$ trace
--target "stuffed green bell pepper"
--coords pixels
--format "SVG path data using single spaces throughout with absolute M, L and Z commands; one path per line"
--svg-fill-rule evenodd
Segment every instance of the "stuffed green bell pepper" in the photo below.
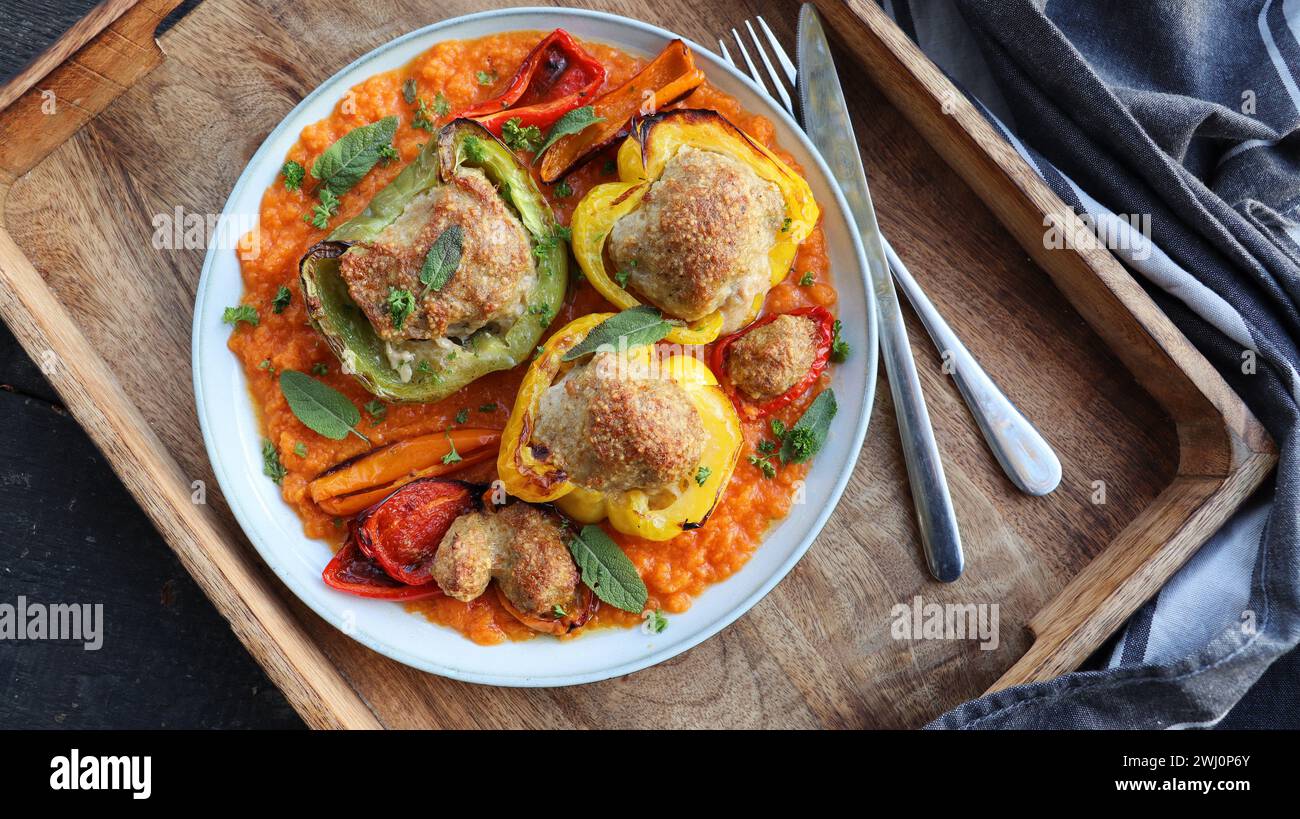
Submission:
M 374 197 L 363 212 L 339 226 L 326 240 L 312 247 L 299 263 L 302 289 L 310 321 L 341 361 L 343 371 L 355 376 L 371 393 L 391 401 L 435 402 L 489 372 L 509 369 L 528 359 L 543 332 L 559 310 L 567 287 L 567 245 L 553 214 L 524 165 L 496 137 L 474 121 L 459 119 L 442 128 L 401 173 Z

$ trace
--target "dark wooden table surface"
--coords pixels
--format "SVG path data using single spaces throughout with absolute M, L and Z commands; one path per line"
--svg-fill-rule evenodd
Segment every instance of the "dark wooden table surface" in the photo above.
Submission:
M 99 651 L 87 651 L 78 643 L 0 640 L 0 728 L 191 728 L 302 727 L 301 721 L 240 644 L 73 419 L 61 409 L 53 390 L 7 329 L 0 325 L 0 546 L 0 603 L 15 604 L 19 595 L 40 603 L 98 603 L 104 606 L 104 641 Z M 0 0 L 0 84 L 13 76 L 95 5 L 95 0 Z
M 0 323 L 0 552 L 0 603 L 14 604 L 20 595 L 33 602 L 103 604 L 105 634 L 102 649 L 86 652 L 80 644 L 0 640 L 0 728 L 295 728 L 303 724 L 202 594 L 77 424 L 63 411 L 51 386 L 4 326 Z M 0 0 L 0 84 L 12 77 L 96 4 L 95 0 Z M 1300 651 L 1275 666 L 1221 725 L 1225 727 L 1300 727 L 1296 682 L 1300 679 Z M 201 1 L 187 0 L 164 27 Z

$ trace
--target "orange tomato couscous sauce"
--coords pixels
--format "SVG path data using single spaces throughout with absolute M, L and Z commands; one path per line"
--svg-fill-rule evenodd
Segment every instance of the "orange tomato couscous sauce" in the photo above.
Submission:
M 262 196 L 256 236 L 245 237 L 245 246 L 257 249 L 241 261 L 245 303 L 257 307 L 261 318 L 256 326 L 238 325 L 228 343 L 242 363 L 266 438 L 277 447 L 284 469 L 282 496 L 301 516 L 307 536 L 342 545 L 347 523 L 324 512 L 310 497 L 308 483 L 331 466 L 377 446 L 452 427 L 458 414 L 468 410 L 467 426 L 503 428 L 528 363 L 483 377 L 442 401 L 428 404 L 387 404 L 381 420 L 363 412 L 360 428 L 371 444 L 352 436 L 336 442 L 316 434 L 295 417 L 278 387 L 278 374 L 288 368 L 310 373 L 348 397 L 359 409 L 375 399 L 356 380 L 340 371 L 340 362 L 309 324 L 299 288 L 298 263 L 308 248 L 357 213 L 413 159 L 432 133 L 412 126 L 416 108 L 403 99 L 402 83 L 413 77 L 425 99 L 440 92 L 452 113 L 437 120 L 440 127 L 458 110 L 500 94 L 520 63 L 543 35 L 539 32 L 511 32 L 474 40 L 439 43 L 402 68 L 373 76 L 351 89 L 328 117 L 304 128 L 287 157 L 308 168 L 326 148 L 353 129 L 394 114 L 400 121 L 393 143 L 401 160 L 378 165 L 344 196 L 327 229 L 316 229 L 304 219 L 316 202 L 306 191 L 288 191 L 279 178 Z M 680 614 L 710 585 L 722 581 L 740 569 L 760 545 L 772 523 L 786 516 L 807 465 L 780 465 L 770 479 L 746 459 L 770 433 L 768 422 L 744 420 L 745 447 L 725 495 L 703 528 L 683 533 L 669 542 L 651 542 L 606 529 L 636 566 L 649 591 L 648 609 Z M 437 623 L 454 628 L 479 644 L 531 638 L 535 633 L 514 619 L 490 592 L 467 604 L 445 596 L 404 604 Z M 765 310 L 778 313 L 816 304 L 834 310 L 836 299 L 820 224 L 800 247 L 792 273 L 768 294 Z M 704 83 L 679 106 L 715 109 L 798 170 L 776 143 L 770 121 L 742 110 L 737 101 Z M 559 197 L 555 187 L 538 183 L 561 223 L 567 224 L 575 206 L 592 186 L 614 180 L 613 149 L 565 177 L 571 192 Z M 550 331 L 585 313 L 614 309 L 579 275 L 571 275 L 569 293 Z M 581 46 L 607 67 L 605 91 L 617 87 L 641 69 L 646 61 L 598 43 L 584 41 Z M 593 625 L 635 625 L 641 617 L 602 604 Z M 790 426 L 829 380 L 824 375 L 820 384 L 777 416 Z M 494 459 L 451 476 L 485 484 L 496 478 Z M 289 306 L 277 314 L 269 308 L 281 285 L 293 294 Z M 489 86 L 479 82 L 479 71 L 497 79 Z

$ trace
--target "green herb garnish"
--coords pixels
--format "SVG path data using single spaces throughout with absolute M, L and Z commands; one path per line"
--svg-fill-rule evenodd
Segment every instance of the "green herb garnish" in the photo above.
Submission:
M 660 609 L 651 611 L 647 611 L 644 615 L 646 630 L 654 634 L 660 634 L 668 627 L 668 621 Z
M 758 451 L 763 454 L 770 454 L 776 451 L 776 444 L 769 440 L 762 440 L 757 444 Z
M 311 175 L 320 181 L 323 189 L 327 189 L 337 196 L 351 189 L 370 171 L 380 158 L 380 151 L 383 146 L 390 145 L 395 134 L 398 123 L 397 117 L 391 115 L 371 124 L 353 129 L 325 150 L 312 165 Z
M 470 135 L 464 138 L 461 142 L 466 159 L 473 164 L 483 164 L 486 160 L 486 152 L 478 137 Z
M 463 249 L 463 231 L 460 225 L 451 225 L 439 235 L 428 251 L 419 275 L 419 281 L 425 287 L 424 294 L 430 290 L 439 291 L 445 286 L 457 269 L 461 261 Z
M 387 406 L 379 400 L 375 399 L 368 402 L 364 405 L 364 409 L 372 420 L 372 425 L 376 425 L 382 422 L 386 418 Z
M 711 474 L 711 469 L 707 466 L 700 466 L 695 474 L 694 479 L 698 486 L 703 486 L 707 481 Z
M 494 412 L 498 409 L 498 405 L 495 403 L 489 403 L 478 406 L 478 411 L 481 413 L 490 413 Z
M 549 325 L 553 319 L 553 315 L 550 306 L 541 302 L 540 304 L 531 305 L 528 309 L 530 314 L 537 316 L 540 324 L 544 327 Z
M 580 132 L 591 125 L 604 120 L 604 118 L 595 115 L 593 106 L 588 105 L 570 110 L 557 120 L 551 128 L 538 153 L 539 155 L 544 152 L 562 137 Z
M 284 180 L 284 185 L 287 191 L 298 191 L 305 176 L 306 170 L 303 165 L 294 160 L 289 160 L 284 163 L 281 170 Z
M 567 180 L 562 180 L 554 189 L 554 194 L 560 198 L 566 198 L 572 195 L 573 191 Z
M 643 610 L 648 599 L 648 590 L 631 561 L 617 544 L 598 526 L 588 524 L 569 542 L 569 548 L 580 570 L 583 583 L 589 587 L 601 601 L 625 611 L 638 614 Z
M 812 272 L 809 271 L 804 273 L 798 282 L 800 286 L 808 287 L 814 284 L 815 280 Z
M 401 331 L 406 320 L 415 308 L 415 296 L 407 289 L 391 289 L 385 303 L 388 307 L 393 328 Z
M 837 403 L 832 389 L 825 389 L 812 403 L 797 422 L 789 429 L 784 437 L 780 455 L 782 461 L 786 463 L 803 463 L 819 451 L 826 441 L 831 423 L 837 411 Z
M 562 357 L 562 361 L 571 361 L 593 352 L 606 345 L 616 350 L 620 349 L 620 339 L 626 339 L 626 348 L 652 344 L 664 338 L 672 329 L 672 325 L 665 321 L 657 309 L 648 305 L 640 305 L 621 312 L 602 322 L 592 329 L 583 340 L 566 352 Z
M 747 459 L 749 463 L 759 469 L 766 478 L 770 479 L 775 477 L 776 471 L 775 467 L 768 458 L 750 454 Z
M 394 161 L 398 160 L 400 156 L 395 147 L 390 144 L 382 146 L 379 150 L 379 158 L 382 163 L 386 165 Z
M 312 373 L 319 376 L 324 376 L 328 374 L 329 370 L 328 366 L 323 362 L 318 362 L 312 365 Z
M 454 420 L 456 424 L 463 425 L 468 421 L 469 413 L 468 408 L 461 408 L 456 415 Z
M 227 307 L 223 312 L 223 322 L 236 327 L 240 321 L 252 326 L 258 326 L 260 319 L 258 312 L 253 306 L 241 304 L 235 307 Z
M 272 479 L 274 483 L 281 484 L 287 472 L 281 461 L 278 450 L 270 439 L 263 439 L 261 452 L 263 461 L 263 474 Z
M 841 363 L 846 360 L 851 353 L 851 346 L 846 342 L 841 339 L 841 332 L 842 326 L 841 321 L 837 319 L 833 324 L 833 336 L 831 352 L 829 358 L 836 363 Z
M 456 450 L 454 442 L 448 432 L 446 436 L 450 449 L 450 451 L 442 457 L 441 462 L 445 465 L 450 465 L 462 461 L 463 459 Z
M 541 259 L 559 247 L 560 243 L 571 241 L 572 233 L 570 228 L 560 225 L 556 225 L 551 234 L 540 240 L 536 240 L 532 251 L 535 257 Z
M 402 85 L 402 93 L 404 101 L 409 105 L 415 104 L 418 98 L 418 86 L 415 78 L 407 78 Z
M 287 286 L 281 284 L 271 303 L 274 314 L 281 314 L 288 307 L 291 302 L 292 294 Z
M 419 99 L 415 112 L 412 118 L 411 126 L 414 128 L 425 130 L 431 133 L 435 130 L 436 126 L 435 120 L 438 115 L 430 110 L 429 104 L 423 99 Z
M 339 199 L 329 188 L 323 187 L 318 192 L 320 201 L 304 219 L 315 227 L 322 230 L 328 227 L 329 220 L 336 214 L 339 206 Z
M 332 440 L 341 440 L 351 433 L 369 444 L 369 439 L 354 428 L 360 421 L 360 412 L 343 394 L 306 374 L 295 370 L 285 370 L 279 377 L 280 389 L 295 416 L 310 429 Z
M 770 428 L 774 437 L 779 440 L 783 439 L 786 433 L 786 425 L 780 419 L 774 418 L 770 420 Z
M 476 72 L 476 79 L 479 85 L 484 86 L 489 86 L 493 84 L 497 81 L 497 75 L 495 71 L 483 71 L 481 70 Z
M 308 449 L 303 442 L 297 442 L 294 447 L 294 454 L 300 458 L 305 458 L 308 454 Z
M 513 150 L 525 152 L 537 152 L 543 140 L 543 136 L 540 129 L 536 126 L 523 126 L 521 118 L 515 117 L 506 121 L 502 127 L 502 141 Z

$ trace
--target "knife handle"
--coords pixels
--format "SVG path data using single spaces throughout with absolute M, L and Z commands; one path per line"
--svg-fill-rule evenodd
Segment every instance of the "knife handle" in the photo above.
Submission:
M 999 389 L 948 325 L 886 240 L 882 237 L 886 256 L 895 280 L 910 302 L 940 352 L 950 355 L 954 379 L 986 442 L 1007 475 L 1021 491 L 1034 496 L 1047 495 L 1058 486 L 1062 477 L 1062 467 L 1053 449 L 1033 425 Z
M 941 582 L 952 582 L 958 579 L 965 567 L 959 532 L 938 449 L 934 436 L 896 292 L 886 274 L 884 287 L 877 288 L 881 351 L 887 371 L 924 553 L 930 573 Z

